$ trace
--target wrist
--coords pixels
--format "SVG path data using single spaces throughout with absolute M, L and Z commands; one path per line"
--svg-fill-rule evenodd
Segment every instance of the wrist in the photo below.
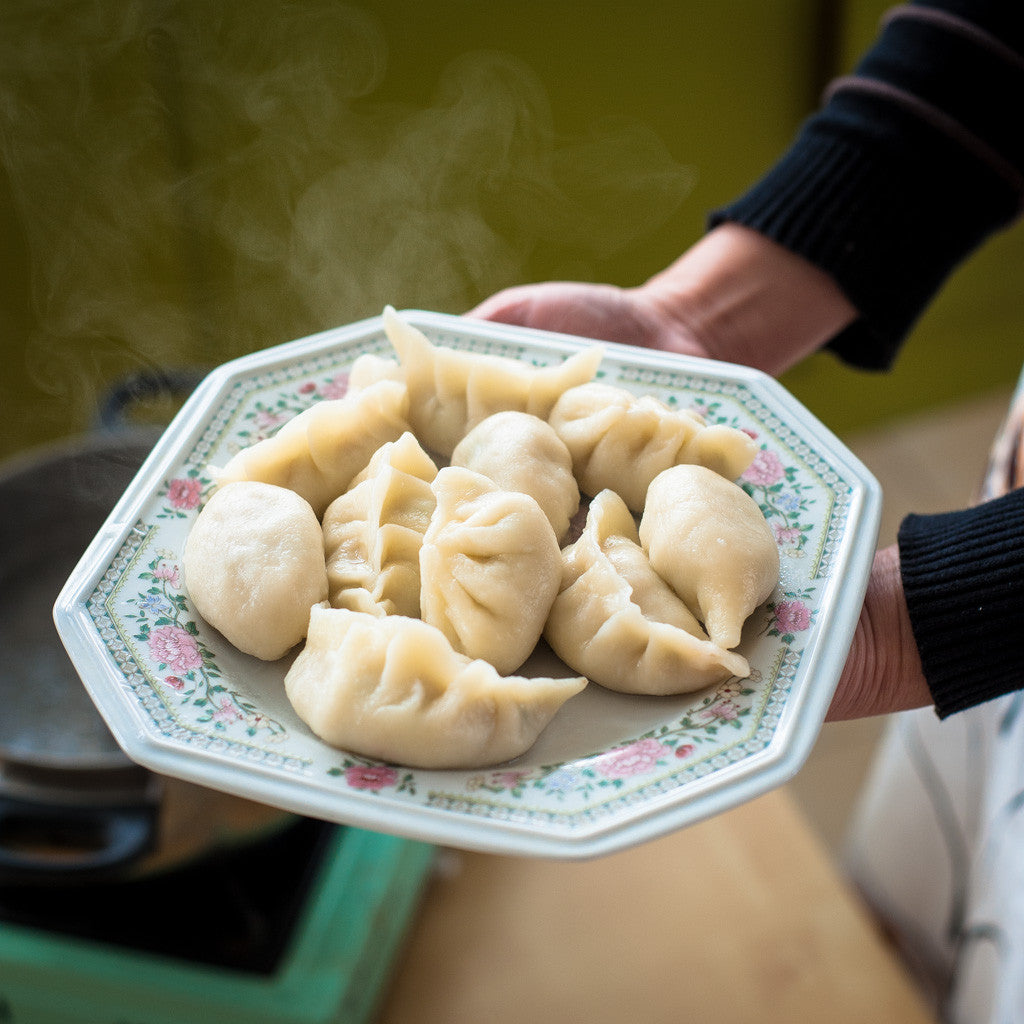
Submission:
M 680 333 L 698 338 L 707 352 L 717 359 L 752 366 L 776 376 L 822 346 L 856 319 L 857 312 L 835 282 L 814 265 L 756 232 L 728 222 L 712 230 L 668 267 L 638 289 L 661 313 L 679 325 Z
M 914 636 L 901 577 L 899 551 L 895 544 L 876 552 L 863 606 L 848 658 L 827 717 L 831 721 L 872 716 L 927 706 L 933 703 Z

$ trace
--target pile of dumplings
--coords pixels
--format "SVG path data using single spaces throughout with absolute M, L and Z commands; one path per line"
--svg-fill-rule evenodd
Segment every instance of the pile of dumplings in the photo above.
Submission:
M 354 362 L 344 398 L 319 402 L 220 467 L 210 467 L 216 486 L 190 530 L 183 557 L 185 586 L 198 613 L 238 649 L 263 660 L 277 660 L 302 644 L 283 681 L 295 712 L 322 741 L 365 757 L 427 769 L 477 768 L 508 761 L 529 749 L 562 706 L 590 682 L 624 693 L 662 695 L 690 692 L 751 671 L 737 647 L 745 620 L 773 591 L 780 571 L 777 544 L 756 502 L 735 482 L 757 452 L 748 434 L 594 380 L 604 351 L 595 344 L 549 368 L 438 346 L 388 306 L 382 320 L 396 359 L 364 354 Z M 539 678 L 516 674 L 543 639 L 576 677 Z

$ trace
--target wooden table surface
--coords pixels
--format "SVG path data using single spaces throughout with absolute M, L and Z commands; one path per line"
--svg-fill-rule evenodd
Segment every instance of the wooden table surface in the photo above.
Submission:
M 584 862 L 523 859 L 444 851 L 400 958 L 379 1016 L 380 1024 L 648 1024 L 689 1022 L 715 1024 L 846 1024 L 935 1024 L 865 909 L 783 788 L 708 821 L 626 852 Z

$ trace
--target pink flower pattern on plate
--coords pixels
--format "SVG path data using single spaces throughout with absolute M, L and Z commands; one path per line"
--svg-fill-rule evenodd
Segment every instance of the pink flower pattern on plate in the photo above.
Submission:
M 341 398 L 345 395 L 348 389 L 348 373 L 342 373 L 325 383 L 320 389 L 320 393 L 323 398 L 329 400 L 333 400 Z
M 774 615 L 775 627 L 782 633 L 793 633 L 807 630 L 810 626 L 811 616 L 810 610 L 804 602 L 799 600 L 788 600 L 780 602 L 776 607 Z
M 757 486 L 764 487 L 772 486 L 784 478 L 785 474 L 785 468 L 777 454 L 767 449 L 759 450 L 752 463 L 742 475 L 741 479 Z
M 212 716 L 213 720 L 229 724 L 242 719 L 242 715 L 227 696 L 222 696 L 218 710 L 214 712 Z
M 164 581 L 173 588 L 177 588 L 179 584 L 179 567 L 172 563 L 164 561 L 159 561 L 153 569 L 153 574 L 156 579 Z
M 492 774 L 492 785 L 504 789 L 514 789 L 520 785 L 529 773 L 520 771 L 511 771 L 506 771 L 496 772 Z
M 699 712 L 699 717 L 706 720 L 715 719 L 722 719 L 728 721 L 735 720 L 738 716 L 741 706 L 734 701 L 729 699 L 723 699 Z
M 395 785 L 398 779 L 398 772 L 392 767 L 380 765 L 366 765 L 356 764 L 348 767 L 344 773 L 345 780 L 351 788 L 375 791 Z
M 801 537 L 801 532 L 797 527 L 776 525 L 774 530 L 776 541 L 779 545 L 784 545 L 797 543 Z
M 151 654 L 160 663 L 166 665 L 177 673 L 185 673 L 202 667 L 203 660 L 194 636 L 182 627 L 174 625 L 166 625 L 154 629 L 150 632 L 148 641 Z
M 173 508 L 181 510 L 191 510 L 197 508 L 201 499 L 202 486 L 199 479 L 187 477 L 172 479 L 169 485 L 168 500 Z
M 286 421 L 291 418 L 289 414 L 276 412 L 268 410 L 258 410 L 254 416 L 254 421 L 261 434 L 265 434 L 270 432 L 275 428 Z
M 670 748 L 651 738 L 646 738 L 623 747 L 612 749 L 606 754 L 598 758 L 595 765 L 604 777 L 610 779 L 623 779 L 650 771 L 657 765 L 659 758 L 671 752 Z

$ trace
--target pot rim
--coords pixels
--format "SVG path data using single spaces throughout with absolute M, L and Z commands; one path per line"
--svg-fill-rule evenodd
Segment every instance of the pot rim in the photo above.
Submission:
M 82 460 L 108 457 L 141 462 L 152 447 L 157 428 L 123 426 L 116 429 L 100 429 L 43 443 L 0 461 L 0 493 L 18 496 L 19 492 L 43 488 L 49 477 Z M 112 735 L 107 743 L 85 742 L 56 746 L 30 731 L 21 735 L 15 718 L 13 733 L 8 730 L 0 733 L 0 779 L 7 775 L 81 773 L 83 780 L 87 775 L 125 773 L 138 766 L 116 744 Z M 6 671 L 0 677 L 0 692 L 9 694 L 14 701 L 19 680 Z M 10 564 L 5 556 L 5 570 L 19 571 L 17 549 L 12 546 Z M 53 643 L 56 649 L 61 645 L 55 633 Z M 99 722 L 90 735 L 99 735 Z

